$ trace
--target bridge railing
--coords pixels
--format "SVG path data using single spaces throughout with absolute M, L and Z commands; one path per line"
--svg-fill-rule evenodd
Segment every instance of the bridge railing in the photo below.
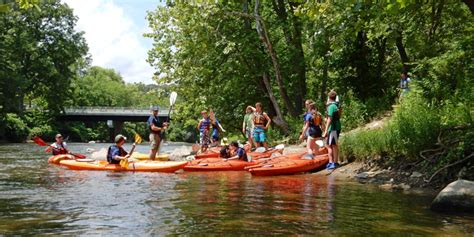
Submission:
M 64 113 L 68 115 L 72 115 L 74 114 L 78 115 L 93 114 L 150 114 L 152 109 L 148 108 L 144 108 L 124 107 L 69 107 L 64 109 Z M 159 114 L 169 113 L 167 108 L 160 108 Z

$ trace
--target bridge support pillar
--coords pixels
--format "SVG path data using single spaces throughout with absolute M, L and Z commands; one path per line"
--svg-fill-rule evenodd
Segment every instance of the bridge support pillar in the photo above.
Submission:
M 113 121 L 112 124 L 112 126 L 109 126 L 109 139 L 113 144 L 116 135 L 120 134 L 122 132 L 124 124 L 124 121 Z

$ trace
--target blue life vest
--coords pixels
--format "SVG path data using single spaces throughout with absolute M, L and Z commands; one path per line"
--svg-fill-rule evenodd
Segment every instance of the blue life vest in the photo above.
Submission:
M 201 131 L 199 132 L 204 132 L 204 130 L 210 130 L 210 127 L 211 123 L 210 118 L 204 119 L 204 117 L 201 121 L 201 125 L 199 129 Z

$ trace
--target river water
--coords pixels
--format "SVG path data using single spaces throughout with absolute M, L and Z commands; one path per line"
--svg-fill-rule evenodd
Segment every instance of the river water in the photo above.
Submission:
M 428 209 L 434 194 L 409 194 L 382 191 L 374 186 L 339 180 L 332 176 L 313 174 L 273 177 L 254 177 L 244 172 L 192 173 L 181 172 L 177 174 L 86 171 L 72 171 L 47 163 L 48 154 L 44 153 L 41 148 L 33 144 L 0 144 L 0 234 L 41 235 L 49 234 L 86 235 L 97 234 L 118 235 L 206 235 L 210 234 L 225 235 L 267 235 L 272 234 L 293 235 L 297 234 L 316 235 L 351 235 L 396 234 L 473 236 L 474 230 L 474 216 L 465 214 L 452 215 L 435 213 Z M 99 150 L 109 144 L 69 144 L 70 150 L 85 154 L 88 147 Z M 171 151 L 183 145 L 173 143 L 163 147 L 164 152 Z M 140 144 L 137 151 L 146 152 L 148 147 Z

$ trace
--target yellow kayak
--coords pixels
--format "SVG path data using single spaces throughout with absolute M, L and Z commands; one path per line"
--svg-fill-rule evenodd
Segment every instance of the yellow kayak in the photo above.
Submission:
M 139 160 L 148 160 L 149 158 L 149 154 L 142 153 L 136 152 L 134 152 L 131 157 L 131 158 Z M 169 159 L 169 154 L 164 154 L 166 153 L 157 155 L 156 156 L 155 160 L 162 161 L 168 161 Z

